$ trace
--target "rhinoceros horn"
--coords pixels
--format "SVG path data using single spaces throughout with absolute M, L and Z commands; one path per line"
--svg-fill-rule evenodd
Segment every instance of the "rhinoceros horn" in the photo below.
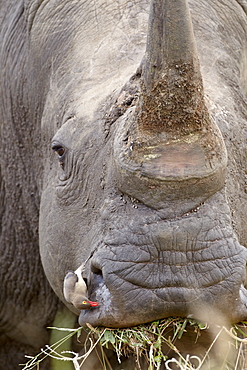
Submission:
M 224 184 L 227 155 L 221 134 L 217 126 L 210 117 L 204 98 L 202 78 L 190 13 L 187 0 L 153 0 L 151 4 L 146 51 L 142 65 L 141 92 L 136 108 L 124 116 L 118 130 L 115 141 L 114 150 L 117 173 L 118 185 L 121 191 L 156 209 L 177 209 L 171 212 L 175 215 L 180 214 L 201 202 L 221 188 Z
M 143 67 L 142 94 L 140 113 L 138 119 L 138 124 L 140 128 L 149 132 L 178 132 L 180 137 L 184 133 L 189 134 L 193 131 L 200 129 L 208 125 L 209 116 L 204 101 L 202 80 L 193 30 L 190 14 L 186 0 L 154 0 L 151 5 L 149 23 L 149 27 L 145 59 Z

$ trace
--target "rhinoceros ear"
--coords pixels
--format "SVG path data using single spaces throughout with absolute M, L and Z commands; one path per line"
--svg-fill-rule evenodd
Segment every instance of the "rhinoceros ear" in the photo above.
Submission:
M 120 190 L 156 209 L 167 207 L 171 209 L 178 209 L 177 204 L 183 202 L 184 206 L 177 214 L 192 208 L 223 187 L 227 162 L 227 155 L 223 139 L 217 126 L 211 119 L 204 98 L 203 84 L 191 18 L 187 0 L 153 0 L 151 4 L 146 52 L 142 66 L 141 87 L 141 94 L 135 110 L 124 116 L 119 124 L 114 146 L 118 183 Z

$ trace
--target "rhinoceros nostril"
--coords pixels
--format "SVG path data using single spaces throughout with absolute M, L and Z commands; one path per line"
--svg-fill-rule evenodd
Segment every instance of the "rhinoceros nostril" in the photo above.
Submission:
M 94 265 L 92 263 L 91 268 L 91 270 L 94 274 L 103 276 L 102 270 Z
M 104 285 L 105 285 L 105 283 L 102 270 L 98 267 L 97 267 L 93 264 L 91 264 L 91 272 L 89 280 L 89 293 L 93 295 L 98 289 Z M 96 300 L 98 299 L 97 297 Z

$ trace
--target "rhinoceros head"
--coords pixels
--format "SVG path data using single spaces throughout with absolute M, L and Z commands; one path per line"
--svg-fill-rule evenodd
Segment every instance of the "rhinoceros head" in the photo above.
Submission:
M 206 102 L 195 40 L 187 0 L 153 0 L 151 6 L 146 50 L 141 61 L 133 63 L 131 59 L 135 53 L 126 54 L 127 61 L 120 72 L 117 68 L 116 56 L 112 65 L 111 78 L 108 78 L 109 65 L 105 66 L 105 93 L 102 88 L 102 75 L 92 81 L 93 71 L 106 62 L 103 57 L 109 54 L 119 41 L 111 22 L 107 26 L 110 30 L 107 34 L 107 43 L 112 38 L 112 49 L 98 33 L 95 37 L 100 39 L 99 47 L 93 53 L 81 29 L 74 41 L 73 51 L 81 56 L 74 61 L 67 56 L 55 72 L 43 119 L 44 130 L 50 118 L 49 113 L 55 110 L 57 116 L 63 116 L 63 121 L 52 140 L 52 149 L 57 153 L 58 161 L 50 157 L 47 162 L 41 204 L 40 233 L 41 255 L 46 274 L 54 290 L 65 303 L 80 316 L 79 321 L 82 326 L 86 323 L 115 327 L 134 325 L 169 316 L 195 317 L 207 319 L 216 313 L 232 322 L 237 321 L 247 316 L 245 281 L 246 250 L 239 243 L 232 227 L 229 207 L 226 202 L 224 186 L 227 163 L 227 154 L 223 138 L 214 120 L 211 116 Z M 77 269 L 86 261 L 82 276 L 87 279 L 87 297 L 99 304 L 86 310 L 77 310 L 73 305 L 66 302 L 63 295 L 63 281 L 68 271 Z M 86 53 L 90 54 L 90 65 L 85 65 L 86 74 L 81 70 Z M 125 82 L 119 75 L 128 76 L 131 70 L 133 75 Z M 94 98 L 99 90 L 102 94 L 102 100 Z M 83 42 L 85 55 L 79 51 Z M 136 13 L 141 9 L 138 1 Z M 143 50 L 144 41 L 139 50 Z M 91 47 L 96 47 L 93 40 Z

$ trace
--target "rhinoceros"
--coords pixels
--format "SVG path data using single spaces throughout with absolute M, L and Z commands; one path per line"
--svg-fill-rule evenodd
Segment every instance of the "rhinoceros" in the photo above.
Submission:
M 246 192 L 247 153 L 246 149 L 247 7 L 245 0 L 163 0 L 109 1 L 10 0 L 1 4 L 1 161 L 1 330 L 4 336 L 28 345 L 45 343 L 45 328 L 53 319 L 60 301 L 79 316 L 79 325 L 127 327 L 170 316 L 193 317 L 206 320 L 215 315 L 231 324 L 247 318 L 246 264 L 247 229 L 245 223 L 247 211 Z M 64 279 L 68 271 L 76 271 L 84 262 L 83 277 L 87 285 L 87 297 L 98 304 L 86 310 L 77 308 L 65 300 L 63 289 Z

